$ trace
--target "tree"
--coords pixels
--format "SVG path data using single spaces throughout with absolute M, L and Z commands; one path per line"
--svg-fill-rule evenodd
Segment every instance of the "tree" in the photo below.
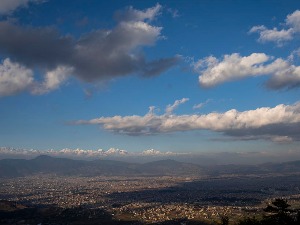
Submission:
M 268 213 L 268 215 L 264 216 L 265 217 L 259 220 L 253 217 L 254 218 L 245 218 L 241 220 L 236 224 L 239 225 L 299 225 L 300 223 L 300 211 L 298 210 L 292 210 L 286 200 L 282 199 L 275 199 L 272 203 L 265 208 L 264 211 Z
M 254 218 L 246 218 L 242 220 L 239 221 L 238 225 L 263 225 L 263 223 L 257 219 L 253 217 Z
M 269 215 L 264 219 L 264 223 L 268 224 L 277 225 L 275 224 L 285 225 L 289 225 L 294 223 L 292 216 L 291 218 L 291 213 L 294 211 L 288 208 L 291 206 L 287 203 L 287 200 L 281 199 L 275 199 L 275 201 L 273 201 L 271 205 L 268 205 L 264 210 L 264 211 L 269 213 L 271 215 Z
M 229 224 L 229 220 L 228 216 L 222 216 L 221 219 L 221 225 L 228 225 Z
M 268 205 L 264 210 L 264 211 L 274 213 L 281 214 L 290 212 L 290 209 L 287 209 L 291 206 L 287 203 L 287 201 L 283 199 L 274 199 L 276 200 L 272 202 L 272 205 Z

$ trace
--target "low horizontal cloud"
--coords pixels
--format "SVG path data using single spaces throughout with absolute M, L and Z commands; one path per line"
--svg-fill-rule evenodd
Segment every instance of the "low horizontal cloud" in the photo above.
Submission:
M 133 74 L 138 74 L 147 77 L 155 76 L 162 73 L 179 62 L 181 56 L 172 56 L 168 58 L 159 58 L 152 61 L 147 61 L 143 53 L 142 48 L 146 46 L 154 46 L 157 40 L 162 39 L 161 33 L 162 27 L 152 25 L 151 23 L 161 12 L 161 7 L 158 3 L 156 6 L 143 10 L 136 10 L 131 7 L 119 12 L 116 26 L 109 30 L 104 30 L 98 29 L 85 34 L 77 39 L 69 35 L 62 35 L 55 29 L 51 27 L 43 27 L 39 28 L 25 27 L 6 21 L 0 21 L 0 50 L 5 57 L 9 58 L 13 62 L 21 65 L 33 71 L 37 69 L 44 74 L 46 83 L 44 83 L 47 90 L 52 90 L 59 86 L 67 77 L 72 75 L 86 82 L 99 82 L 109 80 L 118 77 Z M 64 75 L 61 75 L 62 68 L 69 68 L 64 70 Z M 32 93 L 42 93 L 37 90 Z M 56 83 L 53 82 L 56 76 Z
M 138 155 L 151 156 L 166 156 L 177 155 L 181 155 L 185 153 L 176 153 L 168 151 L 169 152 L 162 152 L 158 150 L 154 149 L 147 149 L 149 150 L 145 150 Z
M 0 147 L 0 156 L 12 156 L 34 157 L 40 155 L 47 155 L 59 157 L 82 158 L 90 158 L 115 157 L 138 156 L 170 156 L 187 154 L 189 153 L 176 153 L 168 151 L 169 152 L 163 152 L 158 150 L 150 149 L 138 152 L 129 152 L 123 149 L 114 148 L 110 148 L 107 150 L 99 149 L 95 150 L 89 149 L 79 149 L 81 148 L 74 149 L 66 148 L 59 150 L 44 150 L 28 149 L 16 148 L 4 147 Z
M 225 82 L 236 80 L 248 77 L 253 77 L 267 75 L 271 78 L 266 82 L 266 86 L 271 89 L 278 90 L 276 89 L 294 88 L 300 86 L 300 66 L 293 65 L 288 61 L 280 58 L 276 59 L 263 53 L 253 53 L 248 56 L 242 56 L 236 52 L 230 55 L 224 55 L 222 59 L 218 59 L 214 56 L 210 56 L 200 60 L 193 64 L 194 69 L 199 75 L 199 82 L 202 87 L 212 87 Z
M 295 35 L 300 33 L 300 11 L 296 10 L 291 14 L 288 15 L 285 21 L 285 25 L 286 29 L 279 29 L 276 27 L 272 28 L 274 29 L 269 29 L 263 25 L 261 25 L 255 26 L 250 29 L 249 33 L 259 33 L 259 36 L 258 41 L 263 43 L 268 42 L 274 42 L 279 46 L 281 46 L 288 41 L 290 41 L 294 39 Z
M 152 107 L 147 115 L 141 116 L 136 115 L 128 116 L 124 116 L 102 117 L 90 120 L 80 120 L 72 123 L 77 125 L 84 124 L 102 125 L 103 129 L 119 134 L 130 135 L 153 135 L 163 133 L 168 133 L 181 131 L 202 130 L 209 130 L 222 133 L 225 135 L 242 140 L 251 139 L 267 139 L 273 141 L 300 141 L 300 102 L 293 105 L 278 105 L 272 108 L 268 107 L 256 108 L 258 109 L 240 112 L 235 109 L 230 110 L 223 113 L 219 113 L 215 112 L 207 114 L 175 115 L 166 110 L 166 114 L 160 115 L 154 114 Z

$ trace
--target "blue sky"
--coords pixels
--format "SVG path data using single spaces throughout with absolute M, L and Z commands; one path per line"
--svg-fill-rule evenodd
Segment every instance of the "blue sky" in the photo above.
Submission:
M 150 149 L 178 152 L 195 152 L 299 150 L 300 130 L 300 45 L 300 1 L 294 1 L 151 1 L 89 1 L 27 0 L 13 1 L 5 0 L 0 2 L 0 124 L 0 145 L 18 148 L 51 149 L 73 148 L 92 149 L 107 149 L 113 147 L 135 152 Z

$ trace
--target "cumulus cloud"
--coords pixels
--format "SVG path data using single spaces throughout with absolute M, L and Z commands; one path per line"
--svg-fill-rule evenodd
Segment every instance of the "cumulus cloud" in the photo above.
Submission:
M 276 28 L 271 29 L 267 29 L 265 26 L 261 25 L 262 26 L 255 26 L 250 29 L 249 33 L 259 33 L 259 36 L 258 41 L 263 43 L 268 42 L 275 42 L 278 46 L 282 46 L 284 42 L 292 40 L 294 32 L 292 28 L 285 30 L 286 29 L 279 30 Z
M 300 66 L 298 66 L 290 65 L 290 66 L 284 69 L 277 71 L 266 83 L 267 87 L 271 88 L 272 89 L 278 89 L 291 88 L 295 88 L 300 87 Z
M 72 71 L 72 68 L 60 66 L 55 69 L 51 71 L 45 71 L 44 81 L 36 81 L 34 78 L 34 72 L 26 67 L 17 63 L 13 62 L 7 57 L 0 66 L 0 97 L 17 94 L 18 93 L 26 90 L 34 94 L 43 94 L 51 91 L 56 89 L 67 79 L 69 75 Z
M 263 53 L 253 53 L 248 56 L 240 56 L 237 52 L 230 55 L 224 55 L 222 59 L 218 59 L 214 56 L 210 56 L 200 60 L 193 64 L 194 70 L 200 74 L 199 78 L 199 82 L 202 87 L 212 87 L 225 82 L 250 77 L 268 75 L 272 77 L 266 83 L 267 87 L 273 89 L 294 88 L 300 86 L 300 67 L 293 65 L 288 61 L 280 58 L 274 60 L 274 58 Z
M 45 80 L 41 83 L 36 83 L 33 87 L 31 91 L 34 94 L 42 94 L 47 93 L 58 88 L 68 77 L 72 72 L 73 70 L 73 68 L 69 67 L 60 66 L 55 69 L 51 71 L 46 72 L 45 75 Z
M 60 68 L 72 68 L 72 70 L 64 70 L 70 74 L 86 82 L 105 81 L 118 77 L 133 74 L 139 74 L 148 77 L 160 74 L 178 63 L 180 56 L 174 56 L 167 58 L 154 59 L 153 61 L 147 61 L 141 49 L 146 46 L 153 46 L 161 37 L 162 27 L 152 25 L 151 21 L 155 19 L 161 12 L 161 7 L 158 3 L 156 6 L 143 10 L 137 10 L 130 7 L 123 11 L 119 12 L 117 23 L 115 27 L 109 30 L 95 30 L 83 35 L 77 39 L 69 35 L 61 35 L 58 31 L 53 28 L 47 27 L 40 28 L 24 27 L 5 21 L 0 22 L 0 51 L 8 57 L 22 65 L 33 70 L 37 68 L 43 71 L 57 71 Z M 45 73 L 45 80 L 52 80 L 54 72 L 50 72 L 52 75 Z M 49 86 L 48 90 L 56 89 Z M 57 78 L 63 76 L 54 76 Z
M 267 139 L 272 141 L 281 140 L 300 141 L 300 102 L 293 105 L 278 105 L 272 108 L 266 107 L 259 108 L 252 110 L 240 112 L 235 109 L 222 113 L 213 112 L 208 114 L 178 115 L 171 114 L 168 112 L 162 115 L 157 115 L 152 112 L 142 116 L 135 115 L 131 116 L 124 116 L 102 117 L 90 120 L 82 120 L 74 122 L 73 124 L 96 124 L 101 125 L 104 129 L 118 134 L 135 135 L 152 135 L 162 133 L 168 133 L 180 131 L 203 130 L 209 130 L 222 133 L 225 135 L 242 140 L 253 139 Z
M 1 14 L 4 15 L 9 14 L 11 13 L 18 8 L 22 7 L 26 7 L 30 2 L 35 3 L 45 1 L 43 0 L 1 0 L 0 3 L 0 16 Z
M 292 29 L 296 32 L 300 32 L 300 10 L 297 10 L 295 11 L 291 14 L 287 16 L 286 20 L 286 24 L 291 27 L 292 27 Z
M 296 10 L 291 14 L 288 15 L 285 21 L 285 25 L 288 29 L 279 29 L 275 27 L 273 29 L 269 29 L 263 25 L 255 26 L 250 29 L 249 33 L 259 33 L 259 36 L 258 41 L 263 43 L 266 42 L 275 42 L 278 46 L 282 46 L 284 43 L 293 39 L 294 39 L 294 36 L 300 32 L 300 11 Z
M 0 63 L 0 97 L 3 96 L 12 95 L 18 93 L 27 89 L 32 85 L 34 79 L 33 78 L 33 71 L 32 71 L 17 63 L 13 63 L 10 59 L 5 59 L 1 65 Z

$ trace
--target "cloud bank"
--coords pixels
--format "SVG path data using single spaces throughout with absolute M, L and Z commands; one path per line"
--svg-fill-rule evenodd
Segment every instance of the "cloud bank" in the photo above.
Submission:
M 66 148 L 59 150 L 48 150 L 44 151 L 42 150 L 28 149 L 4 147 L 0 147 L 0 159 L 13 158 L 30 159 L 42 155 L 47 155 L 55 157 L 59 157 L 75 159 L 85 159 L 89 160 L 100 159 L 110 159 L 131 162 L 142 163 L 165 159 L 174 159 L 183 162 L 194 163 L 202 165 L 209 165 L 242 164 L 253 164 L 274 162 L 293 161 L 300 158 L 300 153 L 298 150 L 286 149 L 283 151 L 263 151 L 247 152 L 243 151 L 239 152 L 196 152 L 198 151 L 188 153 L 166 152 L 153 149 L 150 149 L 138 152 L 131 152 L 115 148 L 111 148 L 107 150 L 97 149 L 99 150 L 73 149 Z
M 255 26 L 250 29 L 249 33 L 258 33 L 259 35 L 258 41 L 262 43 L 268 42 L 272 42 L 276 43 L 279 47 L 283 45 L 285 43 L 294 39 L 296 35 L 300 33 L 300 11 L 296 9 L 293 13 L 288 15 L 285 21 L 285 22 L 284 26 L 288 28 L 284 29 L 279 29 L 276 27 L 272 28 L 274 29 L 269 29 L 263 25 L 261 25 Z
M 171 156 L 187 154 L 189 153 L 176 153 L 168 151 L 169 152 L 164 152 L 157 150 L 153 149 L 149 149 L 139 152 L 129 152 L 123 149 L 114 148 L 110 148 L 107 150 L 99 149 L 95 150 L 87 149 L 78 149 L 80 148 L 74 149 L 66 148 L 59 150 L 44 150 L 28 149 L 4 147 L 0 147 L 0 156 L 12 156 L 34 157 L 40 155 L 47 155 L 59 157 L 82 158 L 96 158 L 115 157 L 138 156 Z
M 193 67 L 196 72 L 200 74 L 199 79 L 200 86 L 208 88 L 215 86 L 228 81 L 236 80 L 248 77 L 267 76 L 271 77 L 266 83 L 267 87 L 274 90 L 295 88 L 300 86 L 300 66 L 295 66 L 288 61 L 280 58 L 276 59 L 263 53 L 253 53 L 248 56 L 242 56 L 236 52 L 230 55 L 224 55 L 222 59 L 218 59 L 214 56 L 210 56 L 200 60 L 193 64 Z
M 209 130 L 222 133 L 227 136 L 231 137 L 236 140 L 244 140 L 263 139 L 279 142 L 300 141 L 300 102 L 293 105 L 285 105 L 281 104 L 272 108 L 268 107 L 256 108 L 258 109 L 240 112 L 234 109 L 221 113 L 214 112 L 207 114 L 178 115 L 172 114 L 167 109 L 164 115 L 156 115 L 151 107 L 149 112 L 143 116 L 134 115 L 130 116 L 123 116 L 104 117 L 88 120 L 80 120 L 72 123 L 77 125 L 86 124 L 101 125 L 104 129 L 118 134 L 131 135 L 153 135 L 163 133 L 169 133 L 181 131 L 202 130 Z M 175 102 L 172 106 L 187 101 L 183 99 Z
M 44 82 L 39 86 L 45 86 L 48 91 L 58 88 L 66 79 L 67 77 L 72 75 L 85 82 L 98 82 L 132 74 L 139 74 L 143 76 L 149 77 L 160 74 L 178 63 L 180 56 L 174 56 L 167 58 L 154 59 L 153 61 L 147 61 L 143 53 L 142 48 L 146 46 L 153 46 L 161 37 L 162 27 L 155 26 L 150 23 L 161 13 L 161 5 L 157 4 L 156 6 L 143 10 L 137 10 L 130 7 L 116 14 L 117 22 L 116 26 L 109 30 L 104 30 L 98 29 L 85 34 L 77 39 L 69 35 L 60 34 L 56 29 L 49 27 L 34 28 L 32 27 L 23 27 L 8 21 L 0 21 L 0 51 L 8 58 L 4 59 L 16 64 L 21 65 L 32 73 L 37 69 L 44 74 Z M 37 94 L 41 94 L 40 88 L 35 87 L 32 93 Z M 1 96 L 17 93 L 11 89 Z

